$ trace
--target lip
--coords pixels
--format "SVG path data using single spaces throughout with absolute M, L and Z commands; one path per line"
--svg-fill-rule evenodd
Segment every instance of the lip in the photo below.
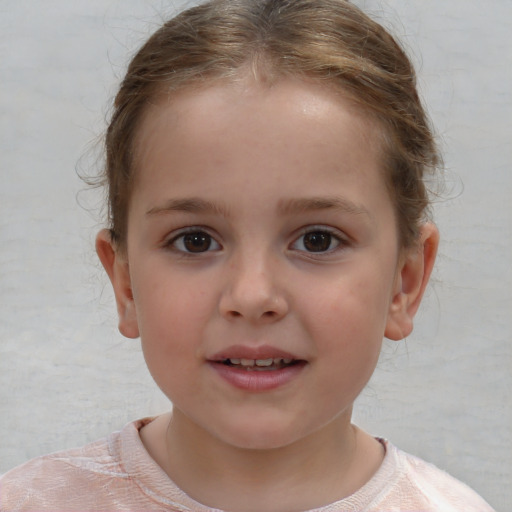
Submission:
M 247 392 L 258 393 L 274 390 L 286 385 L 297 378 L 307 364 L 306 360 L 300 358 L 293 354 L 271 346 L 265 345 L 254 347 L 236 345 L 227 348 L 215 354 L 207 360 L 208 365 L 215 371 L 217 375 L 231 386 Z M 290 359 L 296 362 L 292 365 L 277 369 L 270 370 L 258 369 L 250 370 L 237 366 L 230 366 L 222 363 L 227 359 L 236 359 Z

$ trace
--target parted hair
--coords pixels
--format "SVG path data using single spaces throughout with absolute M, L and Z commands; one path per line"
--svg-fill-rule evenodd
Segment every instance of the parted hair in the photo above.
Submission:
M 216 80 L 233 80 L 249 70 L 261 80 L 276 80 L 290 76 L 318 81 L 333 87 L 349 98 L 368 116 L 380 124 L 382 135 L 382 169 L 395 209 L 401 247 L 412 246 L 418 237 L 419 227 L 427 216 L 430 202 L 425 180 L 440 164 L 440 158 L 430 124 L 417 92 L 415 71 L 408 57 L 397 41 L 384 28 L 347 0 L 210 0 L 185 11 L 168 21 L 152 35 L 132 59 L 115 99 L 111 120 L 105 136 L 106 159 L 103 178 L 108 190 L 109 223 L 113 241 L 121 248 L 125 248 L 129 202 L 136 172 L 135 143 L 137 132 L 147 106 L 159 96 L 194 87 L 204 87 Z

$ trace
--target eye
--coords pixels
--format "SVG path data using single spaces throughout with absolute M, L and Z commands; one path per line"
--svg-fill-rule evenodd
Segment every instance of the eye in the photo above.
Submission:
M 169 246 L 178 251 L 186 253 L 194 253 L 194 254 L 218 250 L 220 249 L 220 245 L 212 236 L 205 232 L 200 230 L 196 231 L 191 231 L 178 235 L 169 242 Z
M 333 233 L 327 230 L 316 229 L 307 232 L 300 236 L 292 245 L 292 249 L 313 253 L 325 253 L 334 250 L 339 246 L 341 242 L 340 238 Z

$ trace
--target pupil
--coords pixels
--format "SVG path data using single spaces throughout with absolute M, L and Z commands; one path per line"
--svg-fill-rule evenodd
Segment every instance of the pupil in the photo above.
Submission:
M 328 250 L 331 244 L 331 236 L 329 233 L 315 232 L 305 234 L 304 239 L 304 245 L 307 250 L 311 252 L 323 252 Z
M 211 243 L 211 238 L 208 234 L 204 233 L 192 233 L 184 236 L 184 245 L 187 251 L 195 253 L 203 252 L 207 251 L 210 247 Z

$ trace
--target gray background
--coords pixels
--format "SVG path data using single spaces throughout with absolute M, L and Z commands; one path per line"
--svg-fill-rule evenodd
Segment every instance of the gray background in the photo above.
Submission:
M 137 341 L 123 339 L 116 331 L 116 315 L 111 291 L 93 252 L 93 237 L 101 225 L 101 194 L 86 192 L 74 169 L 93 170 L 97 167 L 98 143 L 110 102 L 129 56 L 163 19 L 184 3 L 152 0 L 0 0 L 0 472 L 39 454 L 88 442 L 123 426 L 128 420 L 166 410 L 169 405 L 148 376 Z M 509 0 L 478 1 L 474 0 L 386 0 L 358 2 L 402 38 L 418 67 L 420 87 L 442 140 L 445 155 L 447 192 L 436 204 L 436 219 L 443 237 L 437 267 L 413 335 L 406 342 L 385 344 L 378 371 L 356 405 L 355 418 L 365 428 L 434 463 L 474 486 L 497 510 L 509 510 L 512 499 L 512 303 L 510 255 L 512 251 L 512 40 L 511 36 L 512 4 Z

